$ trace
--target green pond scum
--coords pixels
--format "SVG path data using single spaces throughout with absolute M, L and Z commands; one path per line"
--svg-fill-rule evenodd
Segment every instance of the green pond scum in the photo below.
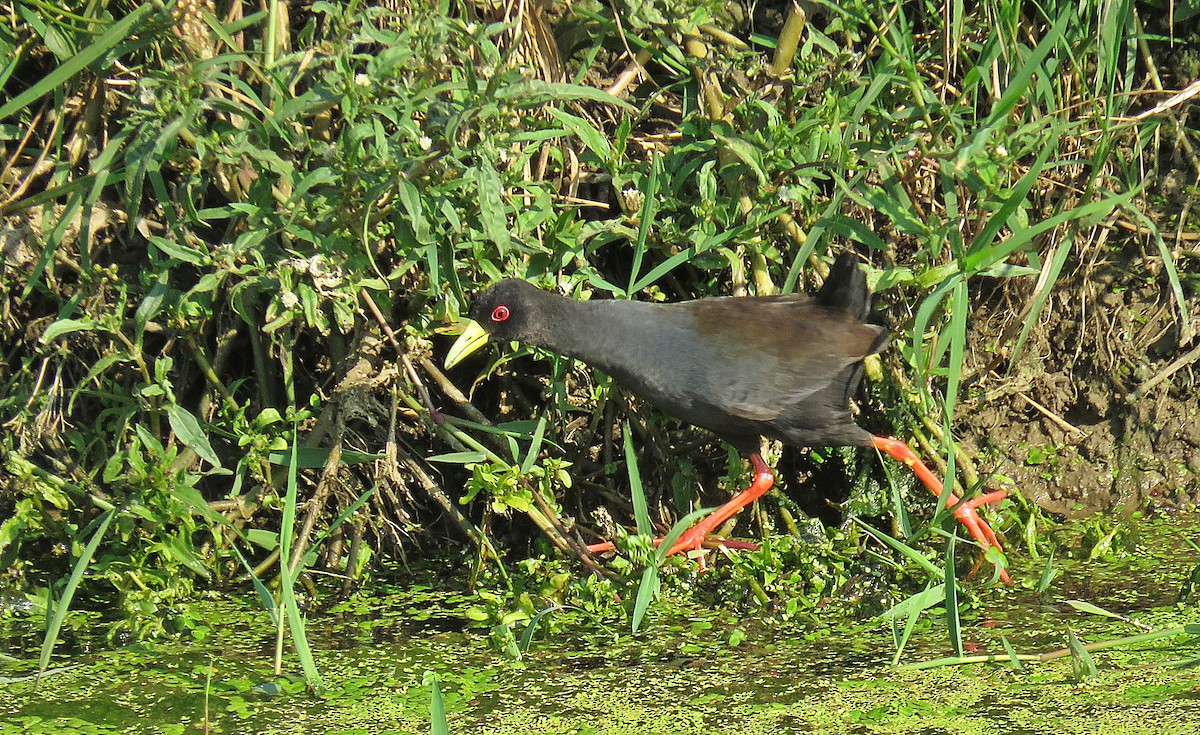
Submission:
M 1059 572 L 1043 594 L 1036 591 L 1040 561 L 1016 565 L 1016 587 L 980 587 L 961 627 L 965 656 L 993 654 L 1004 661 L 912 668 L 951 655 L 936 609 L 923 614 L 896 667 L 892 625 L 834 603 L 811 615 L 782 616 L 779 609 L 737 610 L 700 601 L 677 586 L 666 586 L 639 633 L 631 635 L 621 606 L 589 612 L 569 605 L 547 614 L 535 636 L 522 636 L 525 618 L 516 614 L 508 623 L 519 650 L 497 645 L 495 616 L 481 615 L 481 596 L 428 584 L 381 584 L 307 616 L 306 625 L 325 687 L 317 695 L 306 690 L 295 656 L 285 656 L 282 676 L 271 672 L 276 630 L 268 615 L 247 598 L 211 596 L 191 602 L 184 613 L 186 636 L 117 648 L 89 641 L 76 627 L 40 683 L 35 681 L 38 640 L 37 621 L 10 614 L 0 629 L 4 655 L 0 660 L 0 733 L 430 733 L 434 681 L 440 690 L 446 731 L 453 733 L 675 734 L 684 733 L 1195 733 L 1200 721 L 1200 606 L 1179 600 L 1197 568 L 1195 515 L 1140 519 L 1138 547 L 1100 561 L 1072 558 L 1055 562 Z M 1015 653 L 1051 655 L 1018 667 L 1006 658 L 1006 643 Z M 1126 637 L 1172 629 L 1176 634 L 1129 644 Z M 1073 634 L 1088 653 L 1062 656 Z

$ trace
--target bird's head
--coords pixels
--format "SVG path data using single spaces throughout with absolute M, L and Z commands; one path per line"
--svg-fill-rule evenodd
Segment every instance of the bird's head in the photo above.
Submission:
M 516 279 L 504 279 L 478 295 L 472 304 L 464 331 L 447 354 L 444 364 L 448 370 L 492 339 L 501 342 L 530 342 L 536 330 L 535 312 L 538 304 L 544 300 L 536 297 L 549 295 L 524 281 Z

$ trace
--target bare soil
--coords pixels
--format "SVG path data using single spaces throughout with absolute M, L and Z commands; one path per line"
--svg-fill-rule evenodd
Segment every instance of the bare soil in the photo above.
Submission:
M 978 377 L 959 409 L 957 434 L 984 463 L 991 452 L 996 471 L 1014 479 L 1021 494 L 1047 511 L 1076 519 L 1100 512 L 1122 516 L 1151 501 L 1188 505 L 1200 502 L 1200 409 L 1196 401 L 1198 344 L 1195 334 L 1185 334 L 1157 254 L 1136 254 L 1130 258 L 1115 250 L 1106 250 L 1065 269 L 1017 358 L 993 347 L 1013 342 L 1002 338 L 1020 330 L 1024 311 L 1033 296 L 1036 278 L 1013 279 L 978 299 L 970 332 L 971 347 L 966 374 Z M 1200 300 L 1187 300 L 1193 325 L 1200 321 Z

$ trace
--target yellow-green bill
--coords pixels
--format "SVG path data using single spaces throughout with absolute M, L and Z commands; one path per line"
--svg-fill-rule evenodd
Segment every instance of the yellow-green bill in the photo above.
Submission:
M 471 354 L 487 343 L 489 339 L 488 333 L 475 321 L 468 319 L 464 331 L 449 350 L 444 361 L 444 368 L 450 369 Z

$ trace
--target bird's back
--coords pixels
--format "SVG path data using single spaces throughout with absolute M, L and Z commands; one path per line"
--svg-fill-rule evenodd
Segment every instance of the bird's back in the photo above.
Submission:
M 634 353 L 600 366 L 629 388 L 676 417 L 711 430 L 744 452 L 757 451 L 759 437 L 765 435 L 795 445 L 869 444 L 870 435 L 854 423 L 847 404 L 860 379 L 862 358 L 880 351 L 887 342 L 884 328 L 862 322 L 869 315 L 870 303 L 865 278 L 852 255 L 844 255 L 836 262 L 824 287 L 815 296 L 799 295 L 706 299 L 662 305 L 648 305 L 649 311 L 635 315 L 644 326 Z

